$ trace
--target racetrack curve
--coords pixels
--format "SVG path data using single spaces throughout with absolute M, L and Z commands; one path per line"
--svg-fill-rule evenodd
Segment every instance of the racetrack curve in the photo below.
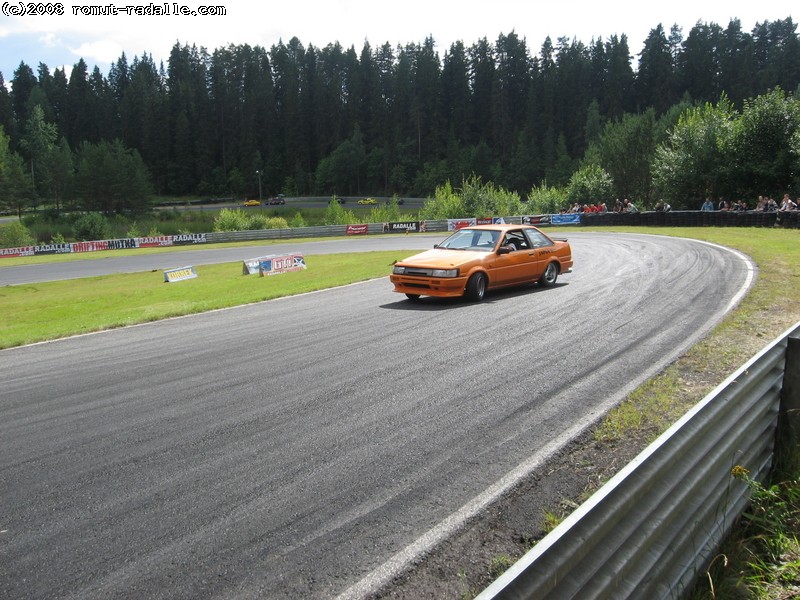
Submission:
M 413 304 L 393 292 L 387 278 L 347 287 L 0 352 L 0 598 L 328 598 L 341 594 L 355 597 L 386 581 L 402 556 L 413 555 L 501 491 L 509 473 L 521 475 L 703 336 L 751 283 L 755 269 L 743 255 L 710 244 L 667 237 L 583 232 L 570 234 L 576 267 L 551 290 L 532 286 L 490 295 L 481 304 L 425 299 Z

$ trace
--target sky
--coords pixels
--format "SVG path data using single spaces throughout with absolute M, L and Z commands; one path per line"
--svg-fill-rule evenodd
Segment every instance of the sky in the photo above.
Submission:
M 744 31 L 751 31 L 758 22 L 800 18 L 796 3 L 783 0 L 752 0 L 740 3 L 675 0 L 658 2 L 630 1 L 567 0 L 543 2 L 539 0 L 408 0 L 388 3 L 377 0 L 185 0 L 165 2 L 142 0 L 94 0 L 97 4 L 78 4 L 70 0 L 53 1 L 52 7 L 63 8 L 61 15 L 43 16 L 28 14 L 12 16 L 10 11 L 29 6 L 18 0 L 0 1 L 0 70 L 7 85 L 22 61 L 37 73 L 39 63 L 47 64 L 51 73 L 62 66 L 68 71 L 82 57 L 91 71 L 96 65 L 106 77 L 111 65 L 124 53 L 129 62 L 145 53 L 166 65 L 170 50 L 177 43 L 212 50 L 232 44 L 270 47 L 297 37 L 305 48 L 311 45 L 320 48 L 336 42 L 360 53 L 366 41 L 374 50 L 387 42 L 394 46 L 421 42 L 432 36 L 441 58 L 456 40 L 468 47 L 484 37 L 493 43 L 499 35 L 513 33 L 526 40 L 530 53 L 536 56 L 548 35 L 554 43 L 562 36 L 588 44 L 594 40 L 626 35 L 632 56 L 639 53 L 649 32 L 661 23 L 667 33 L 674 23 L 681 27 L 685 38 L 698 21 L 726 27 L 732 18 L 739 18 Z M 117 15 L 101 16 L 84 13 L 94 9 L 116 7 Z M 169 14 L 143 15 L 134 11 L 165 6 Z M 223 14 L 212 16 L 199 14 L 206 7 L 222 8 Z

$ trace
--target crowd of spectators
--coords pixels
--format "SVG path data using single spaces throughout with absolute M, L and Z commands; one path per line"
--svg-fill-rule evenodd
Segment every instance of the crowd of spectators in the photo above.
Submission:
M 752 210 L 760 212 L 769 212 L 792 211 L 798 210 L 798 205 L 791 198 L 787 192 L 779 205 L 772 197 L 764 196 L 759 196 L 755 207 L 750 208 L 745 200 L 730 201 L 721 197 L 716 205 L 707 197 L 701 208 L 702 211 L 747 211 Z
M 700 211 L 738 211 L 742 212 L 752 210 L 762 212 L 771 212 L 794 211 L 798 210 L 798 204 L 790 198 L 787 192 L 779 205 L 772 197 L 764 196 L 759 196 L 756 206 L 751 209 L 745 200 L 730 201 L 721 197 L 716 204 L 710 198 L 706 198 L 701 207 Z M 565 210 L 562 209 L 561 213 L 604 213 L 609 212 L 606 202 L 602 202 L 584 204 L 576 203 Z M 622 200 L 617 199 L 612 210 L 617 213 L 636 213 L 640 211 L 633 202 L 626 198 Z M 660 199 L 653 208 L 657 212 L 669 212 L 673 209 L 670 204 Z

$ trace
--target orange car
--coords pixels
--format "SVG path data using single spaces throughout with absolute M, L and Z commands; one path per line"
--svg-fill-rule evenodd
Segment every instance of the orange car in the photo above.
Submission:
M 481 301 L 487 290 L 534 282 L 546 287 L 554 285 L 560 273 L 571 272 L 573 263 L 570 245 L 566 239 L 552 239 L 535 227 L 527 225 L 480 225 L 459 229 L 432 249 L 395 263 L 390 279 L 394 286 L 394 291 L 406 294 L 409 300 L 417 300 L 421 296 L 455 297 L 463 296 L 472 301 Z

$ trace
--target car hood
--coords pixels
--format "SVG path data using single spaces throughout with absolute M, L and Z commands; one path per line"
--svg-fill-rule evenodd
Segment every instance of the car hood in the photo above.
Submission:
M 481 252 L 460 250 L 432 249 L 399 261 L 399 264 L 411 266 L 415 266 L 431 268 L 455 268 L 476 260 L 482 260 L 491 255 L 491 252 Z

